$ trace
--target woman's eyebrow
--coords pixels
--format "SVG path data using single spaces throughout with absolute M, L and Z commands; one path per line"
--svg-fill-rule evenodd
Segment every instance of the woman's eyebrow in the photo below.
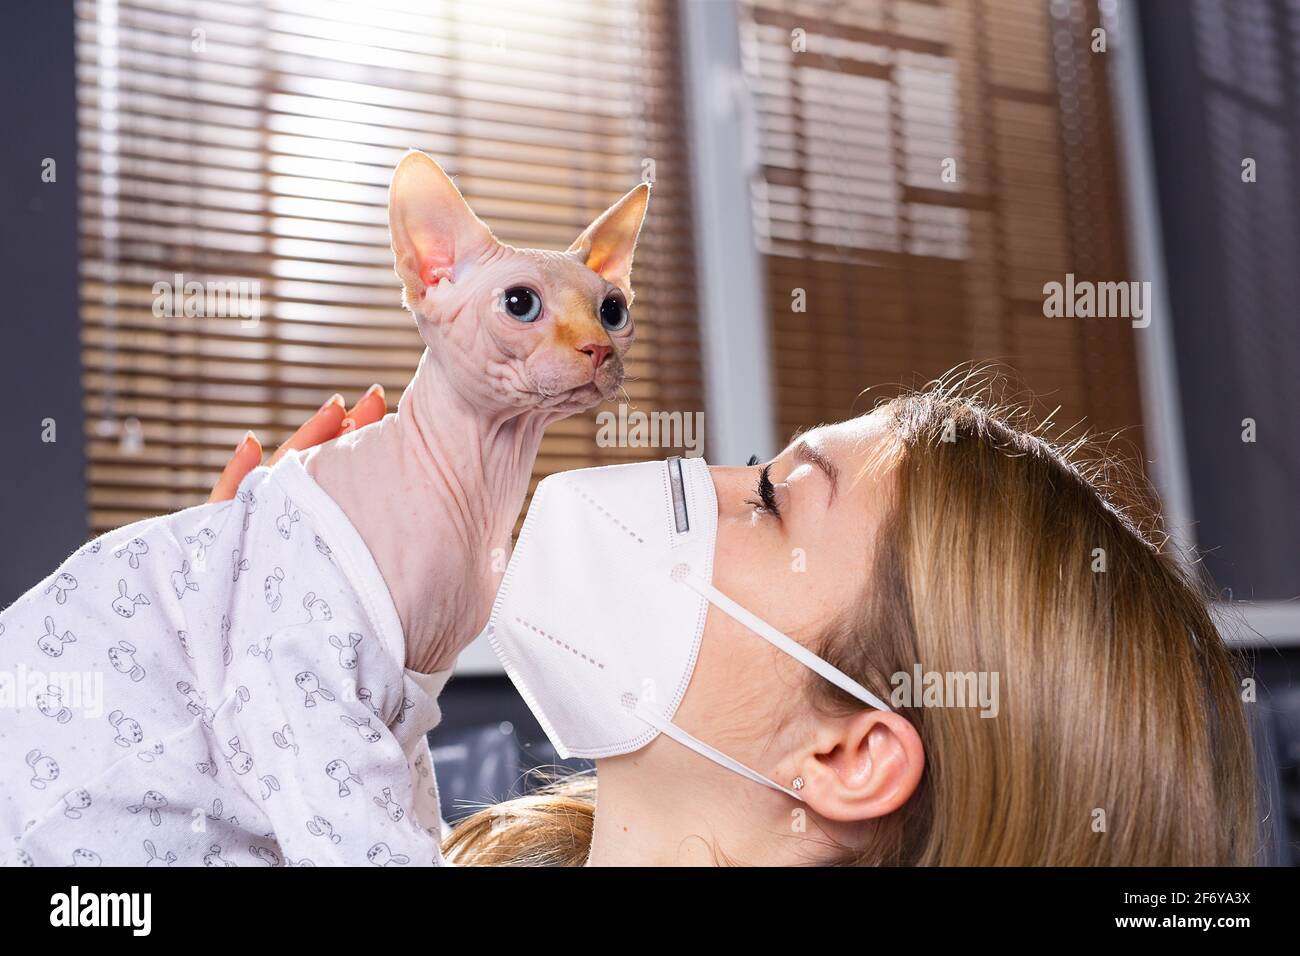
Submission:
M 830 494 L 828 503 L 834 500 L 837 492 L 839 472 L 838 467 L 827 456 L 806 440 L 800 440 L 793 446 L 793 454 L 796 459 L 810 463 L 819 468 L 825 475 L 830 485 Z

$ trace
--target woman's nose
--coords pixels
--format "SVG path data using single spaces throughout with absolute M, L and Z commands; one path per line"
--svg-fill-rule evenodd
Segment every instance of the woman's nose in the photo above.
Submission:
M 751 468 L 724 466 L 709 466 L 710 474 L 713 481 L 720 515 L 724 515 L 741 510 L 745 507 L 744 498 L 753 496 L 748 494 L 755 481 L 755 470 Z

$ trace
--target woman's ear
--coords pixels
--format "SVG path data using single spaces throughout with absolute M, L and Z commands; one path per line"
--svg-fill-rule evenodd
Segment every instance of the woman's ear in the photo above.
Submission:
M 647 210 L 650 186 L 643 182 L 629 192 L 592 222 L 566 251 L 577 255 L 592 270 L 617 287 L 630 290 L 630 275 L 635 245 Z
M 862 821 L 884 816 L 900 808 L 915 792 L 924 770 L 924 752 L 920 737 L 912 723 L 900 714 L 869 709 L 844 718 L 827 719 L 818 727 L 816 744 L 799 759 L 796 770 L 804 782 L 799 794 L 811 809 L 825 819 L 844 822 Z
M 404 286 L 404 305 L 415 311 L 427 288 L 447 279 L 455 280 L 463 265 L 483 256 L 497 243 L 489 228 L 475 215 L 455 185 L 438 164 L 424 153 L 412 150 L 401 160 L 394 173 L 389 190 L 389 222 L 396 272 Z

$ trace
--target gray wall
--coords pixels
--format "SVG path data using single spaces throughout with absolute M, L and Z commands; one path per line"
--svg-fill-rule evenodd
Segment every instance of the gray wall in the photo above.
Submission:
M 88 535 L 78 309 L 77 174 L 73 11 L 71 2 L 9 4 L 0 36 L 0 116 L 4 117 L 3 145 L 0 149 L 0 277 L 5 303 L 0 342 L 0 391 L 4 408 L 0 423 L 0 606 L 6 605 L 51 570 Z M 42 162 L 46 157 L 56 160 L 56 182 L 42 182 Z M 57 442 L 42 442 L 42 419 L 55 419 Z

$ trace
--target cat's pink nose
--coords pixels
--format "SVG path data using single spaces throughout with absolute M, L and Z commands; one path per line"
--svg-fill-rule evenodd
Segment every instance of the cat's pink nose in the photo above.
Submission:
M 612 351 L 612 346 L 592 343 L 579 347 L 579 350 L 590 357 L 594 369 L 599 369 L 602 364 Z

